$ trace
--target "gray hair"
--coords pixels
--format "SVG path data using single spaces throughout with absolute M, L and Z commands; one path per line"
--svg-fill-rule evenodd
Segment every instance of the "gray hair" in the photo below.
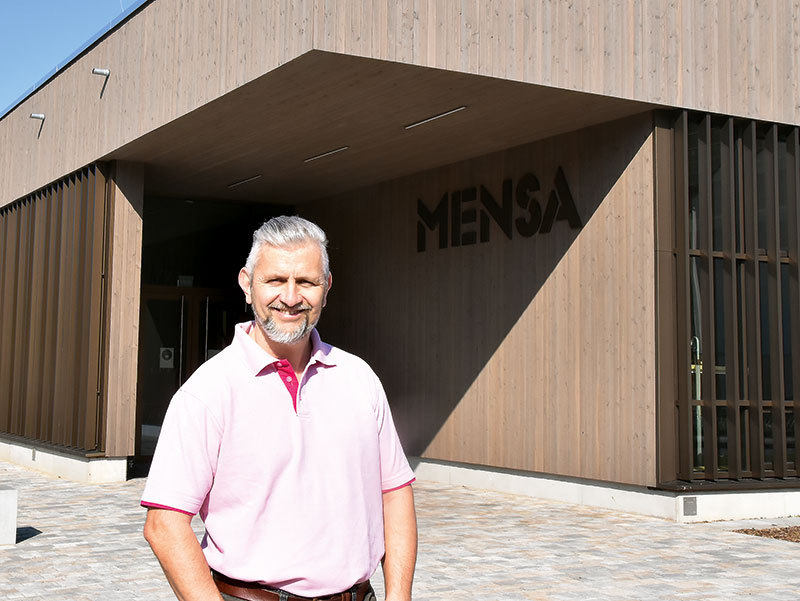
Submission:
M 287 247 L 314 241 L 319 247 L 322 256 L 323 272 L 326 282 L 330 273 L 327 249 L 327 238 L 325 232 L 317 225 L 299 216 L 278 216 L 270 219 L 254 232 L 252 246 L 244 268 L 251 277 L 258 260 L 259 254 L 264 244 L 276 247 Z

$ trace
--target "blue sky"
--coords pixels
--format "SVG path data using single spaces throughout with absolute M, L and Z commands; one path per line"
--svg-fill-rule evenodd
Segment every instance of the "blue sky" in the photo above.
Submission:
M 130 8 L 142 4 L 143 0 L 0 0 L 0 115 L 43 78 L 59 66 L 63 66 L 67 59 L 100 31 L 105 31 L 109 24 Z

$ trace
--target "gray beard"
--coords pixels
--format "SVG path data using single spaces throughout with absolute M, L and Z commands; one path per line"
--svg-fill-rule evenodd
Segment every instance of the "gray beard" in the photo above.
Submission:
M 269 315 L 266 319 L 261 319 L 253 306 L 253 313 L 255 321 L 265 335 L 271 340 L 276 343 L 290 345 L 299 343 L 305 339 L 311 331 L 315 327 L 316 323 L 310 323 L 308 314 L 305 315 L 302 323 L 298 325 L 296 329 L 292 331 L 286 331 L 281 329 Z

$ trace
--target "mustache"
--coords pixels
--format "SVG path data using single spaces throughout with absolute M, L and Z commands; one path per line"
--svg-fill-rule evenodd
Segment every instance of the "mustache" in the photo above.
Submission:
M 290 306 L 282 302 L 278 301 L 268 305 L 269 309 L 275 310 L 283 312 L 288 311 L 309 311 L 313 308 L 308 304 L 304 303 L 300 303 L 296 305 Z

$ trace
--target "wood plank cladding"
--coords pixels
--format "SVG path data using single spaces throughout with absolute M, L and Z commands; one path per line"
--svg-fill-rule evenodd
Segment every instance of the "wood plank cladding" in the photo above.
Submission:
M 103 443 L 100 377 L 102 358 L 101 330 L 104 300 L 103 282 L 106 226 L 106 176 L 99 166 L 89 166 L 17 202 L 0 209 L 0 283 L 2 287 L 2 309 L 0 313 L 0 432 L 86 452 L 101 451 Z
M 231 1 L 222 3 L 187 3 L 182 0 L 158 0 L 149 2 L 0 121 L 0 205 L 9 203 L 175 120 L 311 50 L 328 51 L 642 101 L 784 123 L 800 124 L 800 19 L 800 0 L 713 0 L 699 3 L 693 0 L 577 0 L 568 3 L 533 0 L 412 1 L 329 0 Z M 90 74 L 93 67 L 109 68 L 110 76 L 101 99 L 102 80 Z M 29 119 L 31 113 L 47 114 L 39 137 L 40 122 Z
M 106 324 L 107 332 L 105 351 L 108 357 L 103 375 L 106 403 L 106 420 L 105 424 L 106 456 L 119 457 L 134 455 L 135 449 L 137 373 L 139 338 L 139 312 L 141 293 L 141 275 L 144 166 L 136 163 L 114 162 L 110 185 L 113 211 L 110 266 L 108 282 Z
M 692 0 L 577 0 L 569 2 L 529 0 L 398 2 L 354 2 L 350 0 L 323 0 L 315 16 L 314 48 L 516 80 L 681 107 L 694 107 L 721 113 L 744 114 L 765 120 L 797 123 L 800 118 L 798 71 L 800 42 L 799 3 L 795 0 L 775 0 L 759 3 L 748 0 L 714 0 L 699 2 Z
M 302 214 L 316 220 L 329 233 L 333 286 L 320 326 L 323 337 L 368 359 L 382 379 L 407 453 L 432 458 L 640 485 L 656 484 L 655 323 L 652 115 L 646 114 L 421 173 L 300 207 Z M 430 211 L 441 210 L 438 229 L 420 223 L 418 202 Z M 583 227 L 571 227 L 566 195 L 570 195 Z M 424 250 L 419 251 L 419 231 L 426 235 Z M 566 183 L 557 183 L 560 170 Z M 514 211 L 510 222 L 504 210 Z

